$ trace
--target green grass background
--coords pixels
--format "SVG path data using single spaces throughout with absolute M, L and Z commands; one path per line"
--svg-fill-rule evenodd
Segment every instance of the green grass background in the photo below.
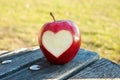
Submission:
M 115 62 L 120 63 L 120 0 L 0 0 L 0 50 L 12 50 L 21 48 L 26 47 L 38 46 L 37 38 L 38 38 L 39 31 L 41 27 L 44 23 L 53 21 L 50 15 L 49 16 L 49 12 L 53 12 L 56 19 L 59 20 L 71 20 L 76 23 L 79 27 L 82 37 L 82 43 L 81 47 L 84 48 L 95 51 L 95 52 L 99 53 L 100 56 L 103 57 L 107 58 Z

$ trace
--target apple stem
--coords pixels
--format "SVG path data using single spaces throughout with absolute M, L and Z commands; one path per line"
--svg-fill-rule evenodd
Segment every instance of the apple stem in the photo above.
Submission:
M 55 21 L 56 21 L 54 16 L 53 15 L 51 11 L 50 14 L 52 17 L 55 23 Z

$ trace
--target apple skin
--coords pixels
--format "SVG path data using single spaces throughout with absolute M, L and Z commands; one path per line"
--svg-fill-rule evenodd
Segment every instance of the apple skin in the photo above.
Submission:
M 75 25 L 72 21 L 68 20 L 58 20 L 60 21 L 50 22 L 49 22 L 43 25 L 40 32 L 38 40 L 40 48 L 42 51 L 44 55 L 50 63 L 57 64 L 65 64 L 72 60 L 74 58 L 78 51 L 80 47 L 81 43 L 81 36 L 79 32 L 79 30 L 77 26 L 78 25 Z M 70 47 L 58 57 L 56 57 L 49 52 L 44 46 L 42 42 L 42 37 L 44 33 L 44 32 L 49 31 L 53 31 L 51 32 L 56 33 L 62 30 L 66 30 L 69 31 L 72 35 L 73 41 Z

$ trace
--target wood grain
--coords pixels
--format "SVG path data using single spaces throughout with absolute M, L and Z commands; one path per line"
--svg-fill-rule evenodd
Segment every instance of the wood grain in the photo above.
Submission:
M 34 47 L 29 49 L 25 48 L 22 48 L 17 50 L 11 51 L 1 52 L 0 55 L 0 62 L 4 61 L 2 60 L 10 59 L 20 56 L 26 54 L 35 50 L 38 50 L 40 48 L 38 47 Z
M 79 72 L 79 73 L 69 79 L 83 79 L 90 78 L 88 79 L 92 78 L 96 78 L 94 79 L 99 78 L 120 78 L 120 66 L 106 59 L 103 58 L 99 60 L 93 64 L 89 66 L 83 70 Z
M 55 65 L 50 63 L 44 58 L 42 58 L 33 64 L 39 64 L 41 67 L 41 69 L 37 71 L 33 71 L 29 70 L 29 67 L 31 66 L 21 67 L 23 68 L 19 70 L 14 73 L 9 74 L 1 79 L 4 80 L 33 80 L 48 79 L 62 79 L 60 80 L 66 79 L 74 75 L 84 68 L 88 65 L 99 59 L 99 57 L 95 52 L 87 51 L 89 50 L 80 49 L 77 56 L 70 62 L 68 64 L 62 65 Z M 27 60 L 25 60 L 27 63 L 29 58 L 30 59 L 32 59 L 31 56 L 35 57 L 34 58 L 36 57 L 41 58 L 37 56 L 41 56 L 36 54 L 39 54 L 38 52 L 36 53 L 33 52 L 32 55 L 29 55 L 28 57 L 28 54 L 25 58 L 24 56 L 20 57 L 22 58 L 21 60 L 19 56 L 18 59 L 19 57 L 19 61 L 17 58 L 17 62 L 20 64 L 24 62 L 24 58 Z M 19 68 L 18 66 L 22 66 L 24 64 L 20 65 L 18 65 L 17 63 L 16 64 L 12 64 L 12 66 L 13 66 L 17 65 L 17 67 L 13 67 L 15 68 L 17 68 L 15 69 Z M 33 56 L 34 53 L 35 54 L 37 55 L 35 56 Z M 16 58 L 14 58 L 14 61 L 16 61 Z M 7 67 L 9 71 L 11 69 Z M 29 60 L 29 64 L 30 63 L 32 62 Z M 12 70 L 12 67 L 11 68 Z M 3 71 L 2 72 L 3 74 Z
M 12 61 L 11 63 L 5 64 L 0 63 L 0 78 L 4 77 L 10 74 L 20 70 L 21 69 L 27 66 L 28 66 L 33 63 L 37 61 L 43 57 L 42 53 L 38 48 L 37 50 L 29 51 L 29 53 L 26 52 L 26 54 L 24 53 L 25 54 L 20 56 L 16 56 L 12 58 L 11 57 L 13 56 L 6 56 L 9 58 L 10 57 Z

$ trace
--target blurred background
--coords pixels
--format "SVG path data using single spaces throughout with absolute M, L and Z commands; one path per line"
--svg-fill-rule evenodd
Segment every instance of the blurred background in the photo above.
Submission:
M 120 4 L 120 0 L 0 0 L 0 50 L 12 50 L 22 48 L 38 46 L 38 36 L 41 26 L 47 22 L 49 22 L 53 21 L 50 15 L 49 16 L 49 12 L 53 12 L 54 16 L 55 16 L 56 20 L 71 20 L 78 25 L 82 36 L 82 43 L 81 47 L 90 50 L 97 52 L 100 56 L 111 60 L 119 64 L 120 64 Z

